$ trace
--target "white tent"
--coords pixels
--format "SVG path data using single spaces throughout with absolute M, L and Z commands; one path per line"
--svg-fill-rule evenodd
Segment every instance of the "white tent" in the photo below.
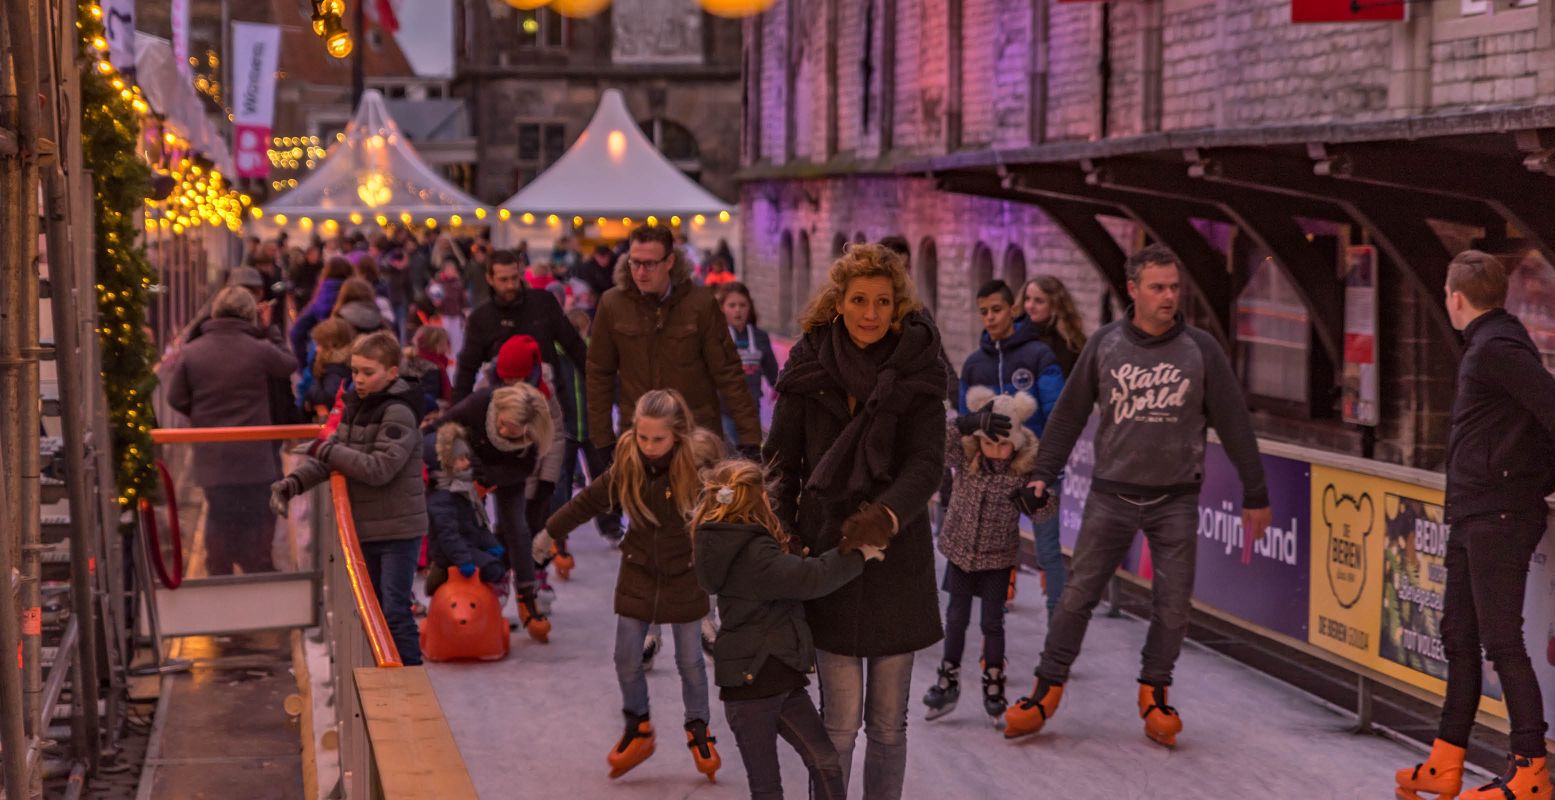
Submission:
M 178 68 L 171 45 L 167 40 L 137 31 L 135 35 L 135 79 L 152 109 L 163 117 L 164 126 L 190 143 L 192 149 L 208 158 L 226 176 L 234 175 L 230 153 L 225 139 L 206 115 L 204 103 L 187 78 Z
M 283 227 L 307 218 L 305 226 L 317 221 L 362 224 L 382 217 L 390 221 L 412 220 L 423 224 L 429 218 L 445 224 L 457 216 L 468 222 L 485 219 L 489 209 L 434 172 L 421 159 L 388 112 L 382 95 L 374 89 L 364 93 L 354 119 L 347 125 L 343 140 L 333 143 L 323 161 L 297 187 L 263 204 L 264 218 Z
M 543 218 L 553 214 L 565 219 L 576 216 L 588 220 L 630 217 L 717 215 L 730 209 L 730 204 L 717 198 L 670 164 L 643 134 L 627 110 L 620 90 L 606 90 L 588 127 L 557 162 L 501 205 L 514 215 L 531 214 Z

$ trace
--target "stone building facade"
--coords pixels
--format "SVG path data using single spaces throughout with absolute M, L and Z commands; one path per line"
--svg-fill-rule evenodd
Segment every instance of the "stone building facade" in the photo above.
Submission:
M 1343 422 L 1338 411 L 1336 313 L 1317 297 L 1342 297 L 1342 287 L 1310 285 L 1327 267 L 1331 284 L 1347 247 L 1372 241 L 1375 233 L 1345 198 L 1311 197 L 1317 218 L 1305 217 L 1294 193 L 1350 186 L 1314 168 L 1323 142 L 1358 141 L 1385 152 L 1389 141 L 1453 131 L 1443 148 L 1474 140 L 1506 175 L 1508 193 L 1535 179 L 1521 160 L 1544 147 L 1540 129 L 1555 117 L 1555 3 L 1526 0 L 1447 0 L 1410 6 L 1408 22 L 1293 24 L 1290 0 L 779 0 L 770 11 L 745 23 L 741 209 L 743 272 L 774 329 L 792 333 L 794 317 L 845 243 L 901 234 L 910 242 L 916 283 L 940 322 L 953 361 L 959 363 L 978 340 L 974 293 L 991 276 L 1017 285 L 1030 275 L 1052 274 L 1068 284 L 1091 328 L 1121 311 L 1119 284 L 1099 269 L 1099 253 L 1133 250 L 1170 228 L 1180 207 L 1200 236 L 1165 242 L 1186 259 L 1199 255 L 1194 319 L 1221 319 L 1222 336 L 1254 401 L 1261 434 L 1429 469 L 1442 464 L 1455 357 L 1438 308 L 1444 258 L 1471 245 L 1493 250 L 1518 266 L 1511 301 L 1547 352 L 1555 352 L 1555 274 L 1546 263 L 1552 250 L 1476 202 L 1436 214 L 1431 197 L 1457 202 L 1448 186 L 1440 194 L 1367 184 L 1354 196 L 1384 209 L 1389 198 L 1408 197 L 1413 217 L 1383 227 L 1429 223 L 1437 241 L 1417 261 L 1392 246 L 1380 258 L 1381 421 L 1372 431 Z M 1195 180 L 1224 145 L 1227 153 L 1287 169 L 1289 196 Z M 1084 247 L 1049 209 L 1091 209 L 1118 204 L 1093 216 L 1098 234 Z M 1502 154 L 1494 120 L 1502 110 L 1531 120 Z M 1014 196 L 1011 180 L 1041 192 L 1068 192 L 1056 205 Z M 1112 186 L 1133 171 L 1164 183 Z M 1073 177 L 1073 188 L 1054 190 L 1043 176 Z M 1260 215 L 1288 213 L 1268 226 Z
M 568 20 L 547 8 L 520 12 L 500 0 L 460 0 L 457 11 L 455 93 L 470 100 L 479 153 L 473 190 L 483 201 L 501 202 L 556 160 L 585 128 L 604 90 L 618 88 L 647 135 L 671 161 L 717 196 L 733 201 L 735 194 L 734 175 L 739 166 L 741 24 L 708 15 L 692 0 L 616 0 L 594 17 Z

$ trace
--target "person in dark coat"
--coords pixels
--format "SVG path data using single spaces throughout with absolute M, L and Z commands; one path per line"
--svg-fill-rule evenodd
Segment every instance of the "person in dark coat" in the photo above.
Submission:
M 572 278 L 579 280 L 588 286 L 592 299 L 586 307 L 592 319 L 603 295 L 615 285 L 614 272 L 616 258 L 612 250 L 604 245 L 597 245 L 590 257 L 579 262 L 573 270 Z
M 229 286 L 216 295 L 211 319 L 201 325 L 202 335 L 182 349 L 167 379 L 168 400 L 173 408 L 186 415 L 194 427 L 264 426 L 273 424 L 268 396 L 270 379 L 284 380 L 298 367 L 294 358 L 281 347 L 265 338 L 257 326 L 257 305 L 253 294 L 243 287 Z M 206 531 L 206 564 L 210 575 L 232 574 L 237 566 L 246 574 L 273 571 L 271 551 L 276 519 L 267 509 L 271 483 L 281 476 L 277 443 L 260 441 L 196 444 L 189 475 L 203 488 L 208 508 Z
M 618 615 L 614 659 L 623 702 L 625 731 L 608 758 L 613 777 L 619 777 L 653 753 L 655 733 L 650 721 L 648 688 L 642 654 L 643 643 L 653 625 L 670 624 L 676 647 L 675 660 L 681 683 L 686 729 L 696 768 L 711 779 L 721 763 L 708 732 L 710 709 L 700 625 L 710 606 L 707 594 L 700 588 L 693 566 L 693 548 L 687 521 L 700 489 L 699 472 L 721 459 L 721 437 L 697 426 L 684 397 L 672 390 L 651 390 L 637 399 L 633 427 L 619 437 L 612 466 L 552 516 L 534 541 L 531 555 L 541 561 L 574 530 L 607 509 L 622 508 L 631 520 L 621 546 L 621 563 L 615 590 L 614 611 Z
M 761 466 L 738 458 L 723 462 L 705 474 L 703 491 L 692 519 L 697 577 L 703 589 L 716 596 L 723 624 L 713 648 L 715 681 L 745 766 L 752 800 L 783 800 L 776 744 L 779 735 L 793 744 L 808 768 L 816 799 L 843 800 L 845 795 L 840 762 L 807 690 L 809 674 L 814 672 L 815 650 L 802 603 L 831 593 L 861 574 L 866 557 L 881 558 L 879 549 L 849 541 L 816 559 L 785 552 L 788 539 L 771 506 Z
M 1447 268 L 1445 304 L 1453 327 L 1462 331 L 1467 345 L 1459 366 L 1447 450 L 1445 520 L 1450 526 L 1444 549 L 1445 583 L 1440 631 L 1448 675 L 1438 734 L 1426 763 L 1397 771 L 1400 798 L 1425 792 L 1444 797 L 1459 796 L 1466 749 L 1480 702 L 1483 660 L 1491 662 L 1501 682 L 1510 723 L 1511 762 L 1506 773 L 1472 796 L 1520 798 L 1549 797 L 1553 787 L 1548 773 L 1541 688 L 1526 648 L 1523 629 L 1524 596 L 1530 561 L 1545 533 L 1548 510 L 1545 498 L 1555 487 L 1555 383 L 1523 323 L 1504 309 L 1508 285 L 1506 268 L 1496 256 L 1471 249 L 1456 256 Z
M 299 364 L 306 364 L 308 360 L 308 344 L 312 328 L 320 322 L 331 317 L 340 291 L 344 282 L 352 277 L 353 269 L 349 260 L 340 256 L 334 256 L 327 261 L 322 274 L 322 279 L 309 304 L 301 311 L 291 327 L 290 336 L 293 353 Z
M 499 597 L 504 597 L 507 572 L 505 549 L 491 529 L 483 500 L 478 495 L 473 475 L 472 451 L 467 436 L 459 425 L 447 425 L 424 437 L 423 452 L 432 455 L 426 459 L 430 485 L 427 495 L 427 508 L 430 525 L 427 554 L 430 565 L 425 582 L 425 591 L 429 599 L 447 579 L 448 571 L 457 569 L 466 577 L 472 577 L 478 572 L 483 582 L 490 584 Z
M 922 314 L 902 258 L 884 246 L 854 245 L 831 266 L 829 279 L 801 318 L 804 332 L 776 386 L 779 394 L 763 458 L 776 469 L 776 506 L 780 521 L 812 554 L 827 551 L 851 531 L 883 529 L 895 535 L 887 559 L 866 566 L 863 575 L 836 592 L 806 604 L 814 633 L 826 725 L 848 775 L 859 727 L 868 730 L 864 795 L 867 800 L 894 800 L 901 796 L 906 764 L 906 721 L 913 654 L 942 639 L 928 508 L 944 470 L 947 377 L 937 329 Z
M 779 372 L 779 367 L 769 334 L 758 326 L 757 313 L 749 290 L 742 282 L 731 280 L 718 286 L 715 293 L 737 351 L 750 393 L 759 410 L 763 394 L 762 385 L 764 378 L 768 385 L 775 386 Z M 723 416 L 723 425 L 726 438 L 730 441 L 737 441 L 738 433 L 734 418 L 726 412 Z

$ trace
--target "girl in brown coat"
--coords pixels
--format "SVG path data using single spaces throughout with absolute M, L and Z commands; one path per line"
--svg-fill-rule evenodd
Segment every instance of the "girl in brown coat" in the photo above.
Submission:
M 634 425 L 618 439 L 612 466 L 548 519 L 547 526 L 534 538 L 533 555 L 538 562 L 548 559 L 554 545 L 588 520 L 614 508 L 624 510 L 631 520 L 621 545 L 622 559 L 615 592 L 615 611 L 618 615 L 614 661 L 623 698 L 625 732 L 607 759 L 614 779 L 652 755 L 656 739 L 649 718 L 648 688 L 642 662 L 642 643 L 653 625 L 668 624 L 672 627 L 685 710 L 685 730 L 697 769 L 712 779 L 721 762 L 707 729 L 710 717 L 708 685 L 699 622 L 709 611 L 709 601 L 693 570 L 693 544 L 686 524 L 701 488 L 699 473 L 721 458 L 722 440 L 715 434 L 695 427 L 691 411 L 681 394 L 673 390 L 653 390 L 643 394 L 635 405 Z

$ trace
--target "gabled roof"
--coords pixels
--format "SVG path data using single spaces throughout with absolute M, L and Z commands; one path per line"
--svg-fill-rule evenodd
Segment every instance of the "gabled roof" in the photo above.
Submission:
M 334 144 L 318 167 L 295 188 L 264 204 L 265 214 L 283 213 L 289 216 L 344 220 L 354 211 L 369 219 L 380 214 L 394 219 L 405 212 L 417 218 L 430 217 L 446 220 L 454 214 L 484 217 L 486 207 L 426 166 L 388 111 L 382 95 L 374 89 L 364 93 L 356 114 L 345 130 L 344 140 Z
M 730 209 L 731 204 L 717 198 L 668 162 L 643 134 L 627 110 L 620 90 L 606 89 L 590 124 L 559 160 L 501 205 L 516 214 L 604 217 L 711 214 Z

